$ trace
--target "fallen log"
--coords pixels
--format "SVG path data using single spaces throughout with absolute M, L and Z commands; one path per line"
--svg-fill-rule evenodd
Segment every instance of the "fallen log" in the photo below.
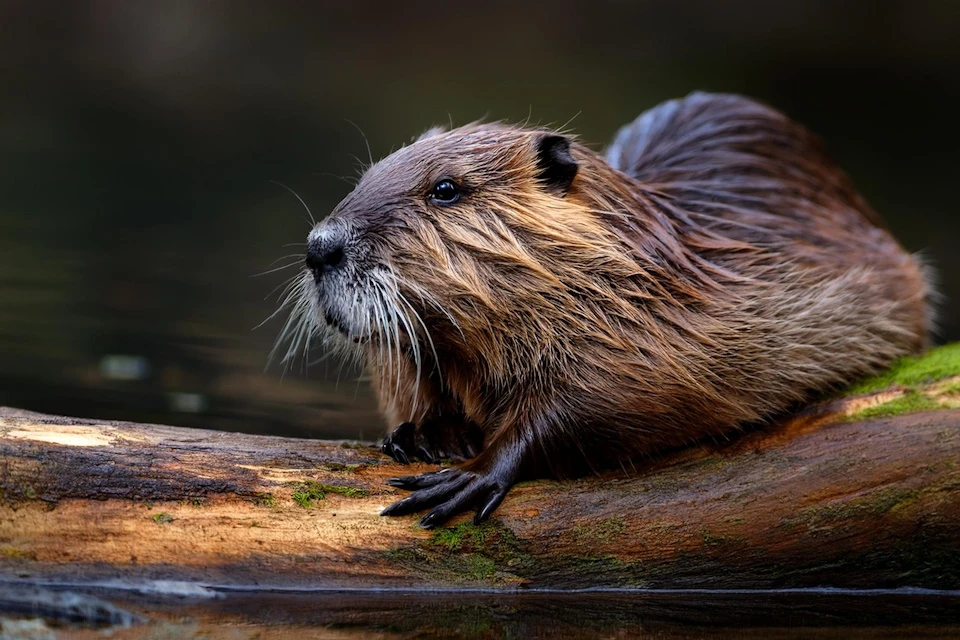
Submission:
M 267 437 L 164 426 L 65 418 L 0 407 L 0 576 L 42 583 L 89 585 L 169 580 L 245 588 L 368 588 L 415 587 L 556 588 L 611 587 L 758 589 L 805 587 L 886 588 L 909 586 L 956 590 L 960 585 L 960 383 L 957 370 L 918 374 L 915 366 L 911 375 L 890 374 L 789 418 L 731 439 L 668 454 L 634 469 L 563 482 L 540 481 L 520 483 L 486 525 L 474 526 L 464 516 L 436 532 L 419 529 L 416 516 L 384 519 L 378 512 L 405 493 L 386 485 L 388 477 L 430 470 L 429 465 L 398 466 L 370 444 Z

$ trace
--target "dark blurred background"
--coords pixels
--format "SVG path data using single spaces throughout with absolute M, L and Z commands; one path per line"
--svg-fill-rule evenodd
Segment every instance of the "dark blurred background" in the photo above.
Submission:
M 831 151 L 909 249 L 923 252 L 939 272 L 943 293 L 940 341 L 960 338 L 960 220 L 954 198 L 960 165 L 960 3 L 948 1 L 874 1 L 474 3 L 466 10 L 451 3 L 133 2 L 126 0 L 52 3 L 0 1 L 0 403 L 49 412 L 283 434 L 374 439 L 382 431 L 371 392 L 357 372 L 331 363 L 290 370 L 265 365 L 282 317 L 252 330 L 277 308 L 275 290 L 297 267 L 256 277 L 252 275 L 292 262 L 309 228 L 298 200 L 273 180 L 296 190 L 319 219 L 350 190 L 337 176 L 351 176 L 367 154 L 361 128 L 379 158 L 432 124 L 487 118 L 566 124 L 601 149 L 618 127 L 662 100 L 700 89 L 748 94 L 773 104 L 824 136 Z

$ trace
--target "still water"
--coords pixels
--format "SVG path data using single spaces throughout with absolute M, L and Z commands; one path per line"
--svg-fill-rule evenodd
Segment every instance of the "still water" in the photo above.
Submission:
M 322 592 L 307 593 L 245 592 L 210 592 L 206 598 L 143 596 L 133 599 L 115 591 L 89 595 L 60 593 L 55 599 L 72 603 L 57 621 L 54 608 L 35 611 L 47 615 L 46 622 L 30 621 L 29 611 L 0 613 L 0 624 L 10 631 L 51 628 L 65 638 L 196 638 L 226 639 L 279 638 L 476 638 L 554 638 L 577 639 L 610 638 L 727 640 L 737 638 L 781 640 L 794 639 L 847 639 L 908 638 L 944 640 L 960 637 L 960 593 L 942 594 L 901 591 L 864 593 L 820 591 L 747 593 L 691 592 L 582 592 L 576 593 Z M 77 611 L 95 614 L 85 623 L 77 622 Z

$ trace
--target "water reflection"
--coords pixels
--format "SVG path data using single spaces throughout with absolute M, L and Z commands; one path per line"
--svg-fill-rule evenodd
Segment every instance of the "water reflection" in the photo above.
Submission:
M 960 635 L 960 598 L 955 594 L 892 592 L 874 594 L 824 591 L 766 593 L 656 592 L 637 591 L 613 593 L 451 593 L 398 592 L 226 593 L 219 598 L 199 600 L 150 596 L 100 595 L 148 623 L 113 632 L 115 637 L 222 637 L 465 638 L 565 638 L 573 640 L 600 638 L 634 638 L 726 640 L 736 638 L 783 640 L 790 638 L 845 639 L 901 638 L 952 639 Z

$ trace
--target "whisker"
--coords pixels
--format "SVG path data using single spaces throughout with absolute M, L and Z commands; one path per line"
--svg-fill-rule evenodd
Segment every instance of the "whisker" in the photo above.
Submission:
M 395 304 L 393 307 L 396 317 L 403 325 L 408 336 L 410 345 L 416 368 L 416 380 L 414 392 L 415 399 L 418 394 L 420 380 L 422 373 L 422 368 L 421 355 L 417 335 L 408 316 L 400 304 Z M 394 288 L 392 292 L 396 300 L 398 300 L 399 291 Z
M 429 344 L 433 355 L 434 363 L 434 367 L 437 372 L 440 382 L 441 387 L 443 387 L 443 379 L 440 370 L 440 362 L 432 337 L 423 320 L 412 305 L 401 292 L 397 291 L 396 294 L 399 300 L 404 304 L 420 325 Z
M 435 308 L 445 316 L 458 331 L 465 340 L 466 338 L 462 328 L 459 323 L 450 312 L 449 313 L 432 294 L 425 290 L 408 282 L 404 282 L 405 286 L 416 294 L 421 301 Z
M 261 277 L 280 271 L 290 268 L 294 266 L 302 265 L 302 259 L 291 263 L 277 267 L 258 273 L 249 275 L 252 278 Z
M 389 324 L 387 318 L 386 311 L 384 307 L 383 294 L 380 283 L 376 281 L 371 281 L 375 284 L 376 296 L 376 310 L 380 329 L 378 333 L 385 342 L 386 360 L 384 364 L 384 359 L 383 348 L 378 353 L 378 364 L 381 369 L 386 364 L 386 371 L 393 371 L 393 364 L 392 343 L 389 331 Z
M 271 267 L 278 262 L 285 259 L 296 258 L 303 259 L 306 255 L 302 253 L 297 253 L 295 254 L 289 254 L 280 257 L 274 260 L 269 264 L 267 266 L 268 268 Z
M 272 289 L 264 298 L 264 301 L 268 299 L 279 289 L 284 288 L 279 297 L 284 298 L 288 293 L 290 288 L 298 282 L 298 277 L 303 276 L 306 272 L 302 270 L 301 272 L 294 274 Z
M 283 327 L 280 332 L 268 359 L 268 365 L 275 361 L 280 352 L 282 346 L 288 339 L 295 340 L 303 321 L 301 315 L 301 305 L 299 300 L 293 307 Z M 280 360 L 283 365 L 282 374 L 285 374 L 288 366 L 290 352 L 289 348 Z
M 373 159 L 369 142 L 366 135 L 358 125 L 349 119 L 345 119 L 348 123 L 352 125 L 360 133 L 364 140 L 368 154 L 369 162 L 368 168 L 374 164 L 374 160 Z
M 340 180 L 349 185 L 355 187 L 357 184 L 357 180 L 350 176 L 342 176 L 327 172 L 312 172 L 311 176 L 312 175 L 317 175 L 321 176 L 330 177 Z
M 304 208 L 309 216 L 309 220 L 311 227 L 316 226 L 316 221 L 312 213 L 307 205 L 301 197 L 291 188 L 284 184 L 274 180 L 270 180 L 268 181 L 279 186 L 285 189 L 295 196 L 300 203 Z
M 572 133 L 572 130 L 567 129 L 570 124 L 583 113 L 579 111 L 566 121 L 563 125 L 556 129 L 557 132 L 564 135 L 568 135 Z

